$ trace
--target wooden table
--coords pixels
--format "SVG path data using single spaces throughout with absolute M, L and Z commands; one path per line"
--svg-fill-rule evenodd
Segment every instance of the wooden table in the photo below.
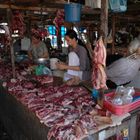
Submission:
M 131 140 L 140 140 L 140 134 L 139 129 L 140 131 L 140 125 L 138 126 L 137 124 L 139 120 L 139 124 L 140 122 L 140 108 L 137 108 L 136 110 L 130 113 L 131 115 L 123 120 L 121 124 L 119 125 L 114 126 L 112 127 L 108 127 L 104 129 L 100 130 L 96 133 L 95 133 L 92 135 L 93 139 L 98 140 L 105 140 L 103 139 L 108 140 L 108 139 L 110 140 L 114 140 L 116 139 L 116 135 L 122 131 L 124 130 L 128 130 L 128 139 Z M 111 139 L 110 139 L 113 135 L 114 137 Z

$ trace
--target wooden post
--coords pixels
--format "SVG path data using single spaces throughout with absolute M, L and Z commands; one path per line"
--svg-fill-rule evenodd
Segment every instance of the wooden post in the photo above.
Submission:
M 57 41 L 58 49 L 61 50 L 62 49 L 62 45 L 61 34 L 61 28 L 60 26 L 58 30 Z
M 111 53 L 114 54 L 115 52 L 115 29 L 116 17 L 114 13 L 112 16 L 112 39 L 113 37 L 112 46 Z
M 100 17 L 101 21 L 100 32 L 101 36 L 103 36 L 103 40 L 106 47 L 107 43 L 107 39 L 108 31 L 108 0 L 101 0 L 101 16 Z
M 30 39 L 31 35 L 31 19 L 29 18 L 27 19 L 26 28 L 26 36 L 27 34 Z
M 10 39 L 11 37 L 10 42 L 10 50 L 11 56 L 12 70 L 13 78 L 17 77 L 16 76 L 15 71 L 15 61 L 14 54 L 13 43 L 11 30 L 9 29 L 10 31 Z M 11 18 L 12 14 L 11 9 L 7 9 L 7 17 L 8 25 L 9 27 L 10 28 Z
M 104 45 L 107 47 L 107 42 L 108 28 L 108 0 L 101 0 L 101 13 L 100 17 L 101 23 L 100 32 L 101 30 L 100 34 L 103 38 Z M 98 105 L 100 105 L 101 109 L 103 107 L 104 95 L 104 90 L 106 89 L 99 89 L 99 93 L 97 101 Z

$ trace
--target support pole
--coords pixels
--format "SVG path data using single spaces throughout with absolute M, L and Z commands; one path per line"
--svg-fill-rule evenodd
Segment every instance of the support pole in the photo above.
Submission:
M 13 78 L 16 78 L 16 76 L 15 72 L 16 74 L 15 69 L 15 62 L 14 53 L 13 44 L 12 33 L 10 29 L 9 29 L 10 31 L 10 39 L 11 37 L 10 42 L 10 52 L 11 56 L 12 70 Z M 11 9 L 7 9 L 7 19 L 9 28 L 10 28 L 11 19 L 9 19 L 13 16 L 12 15 Z
M 101 18 L 101 23 L 100 32 L 101 30 L 100 35 L 102 36 L 103 40 L 105 46 L 107 47 L 107 42 L 108 28 L 108 0 L 101 0 L 101 13 L 100 20 Z M 99 89 L 99 93 L 97 101 L 98 105 L 100 105 L 101 108 L 103 108 L 104 95 L 104 91 L 105 89 L 104 88 L 102 89 L 103 88 Z
M 100 15 L 101 20 L 100 33 L 103 38 L 103 39 L 105 46 L 107 45 L 107 41 L 108 29 L 108 0 L 101 0 L 101 17 Z
M 115 52 L 115 27 L 116 19 L 116 15 L 114 13 L 112 16 L 112 37 L 113 39 L 112 44 L 112 48 L 111 53 L 114 54 Z

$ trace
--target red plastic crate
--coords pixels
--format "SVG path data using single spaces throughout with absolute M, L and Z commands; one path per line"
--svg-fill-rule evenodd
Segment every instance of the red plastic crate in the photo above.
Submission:
M 123 105 L 115 105 L 109 101 L 104 100 L 104 107 L 114 114 L 118 115 L 122 115 L 131 111 L 132 111 L 137 108 L 140 107 L 140 99 L 138 100 L 137 100 L 129 104 Z M 113 97 L 114 93 L 114 92 L 110 93 L 109 93 L 105 95 L 105 99 L 107 97 Z M 133 95 L 136 96 L 140 96 L 140 92 L 137 92 Z

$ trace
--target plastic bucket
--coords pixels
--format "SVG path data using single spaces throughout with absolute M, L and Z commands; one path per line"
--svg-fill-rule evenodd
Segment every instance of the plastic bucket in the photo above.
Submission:
M 55 58 L 51 58 L 50 61 L 50 68 L 53 70 L 57 69 L 56 63 L 59 62 L 59 59 Z
M 64 11 L 65 9 L 65 21 L 70 22 L 79 22 L 80 21 L 81 13 L 81 4 L 65 4 Z

